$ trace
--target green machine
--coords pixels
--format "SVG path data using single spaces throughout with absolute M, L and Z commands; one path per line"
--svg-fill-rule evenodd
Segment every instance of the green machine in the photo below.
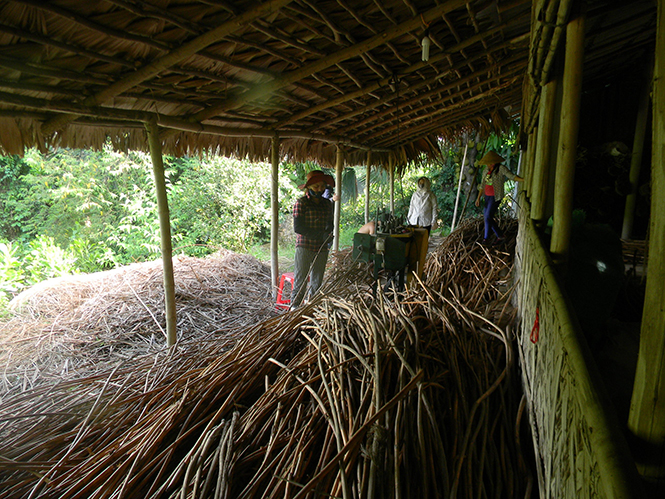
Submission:
M 384 269 L 388 271 L 389 277 L 386 288 L 397 279 L 397 288 L 400 292 L 404 287 L 404 283 L 409 265 L 409 247 L 413 237 L 413 230 L 408 230 L 399 234 L 379 234 L 375 235 L 356 233 L 353 237 L 353 259 L 374 264 L 374 280 L 378 279 L 380 270 Z
M 427 252 L 429 235 L 426 229 L 413 226 L 405 226 L 402 219 L 385 212 L 381 214 L 377 210 L 377 215 L 375 221 L 376 231 L 375 235 L 359 232 L 354 235 L 353 244 L 353 256 L 354 260 L 373 264 L 374 289 L 375 291 L 380 271 L 385 269 L 388 278 L 383 289 L 388 290 L 393 282 L 399 291 L 403 291 L 405 282 L 410 280 L 412 276 L 421 277 Z

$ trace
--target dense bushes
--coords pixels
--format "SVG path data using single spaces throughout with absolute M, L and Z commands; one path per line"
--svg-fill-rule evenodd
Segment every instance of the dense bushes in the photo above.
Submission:
M 92 272 L 159 256 L 159 230 L 151 163 L 148 155 L 140 153 L 120 153 L 107 148 L 102 151 L 60 150 L 44 155 L 35 150 L 28 150 L 23 158 L 12 156 L 0 158 L 0 294 L 6 299 L 21 288 L 47 278 L 78 272 Z M 165 164 L 175 252 L 190 255 L 205 255 L 223 247 L 242 252 L 270 233 L 270 186 L 269 165 L 225 158 L 167 158 Z M 285 216 L 299 192 L 287 173 L 281 175 L 281 215 Z

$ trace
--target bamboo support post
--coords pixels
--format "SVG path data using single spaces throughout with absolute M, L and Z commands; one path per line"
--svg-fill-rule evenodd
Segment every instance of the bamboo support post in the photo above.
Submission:
M 173 268 L 170 218 L 164 173 L 164 167 L 162 153 L 162 147 L 159 134 L 159 129 L 155 121 L 145 123 L 148 136 L 149 146 L 152 160 L 154 177 L 156 188 L 156 195 L 159 218 L 161 247 L 163 270 L 167 346 L 173 346 L 176 342 L 177 338 L 176 323 L 175 288 Z
M 535 221 L 536 225 L 540 225 L 550 216 L 546 211 L 549 180 L 549 165 L 553 138 L 553 128 L 554 124 L 557 80 L 552 80 L 542 88 L 540 100 L 540 115 L 537 133 L 537 147 L 533 172 L 533 179 L 531 193 L 531 218 Z
M 631 239 L 632 233 L 638 186 L 643 154 L 647 126 L 650 94 L 651 86 L 651 71 L 649 67 L 645 80 L 646 80 L 641 93 L 638 108 L 634 139 L 631 157 L 631 164 L 629 176 L 631 191 L 626 198 L 621 239 Z
M 652 178 L 651 216 L 646 287 L 638 359 L 628 424 L 630 429 L 644 445 L 644 461 L 638 464 L 641 473 L 648 481 L 656 483 L 657 493 L 653 497 L 662 497 L 665 492 L 665 398 L 663 394 L 665 383 L 665 288 L 663 284 L 665 280 L 665 197 L 659 195 L 665 188 L 665 53 L 661 50 L 656 52 L 653 83 Z M 656 47 L 665 47 L 665 0 L 658 0 Z
M 279 136 L 275 135 L 272 139 L 271 148 L 271 236 L 270 244 L 271 252 L 271 278 L 273 299 L 276 298 L 279 276 L 278 247 L 279 249 L 279 151 L 280 143 Z
M 391 156 L 389 167 L 389 173 L 390 181 L 389 185 L 390 189 L 390 211 L 391 215 L 394 215 L 395 207 L 394 189 L 395 179 L 395 172 L 397 161 L 396 157 Z
M 540 83 L 543 85 L 549 80 L 550 73 L 554 64 L 554 58 L 556 54 L 560 39 L 563 34 L 566 21 L 569 15 L 573 3 L 572 0 L 562 0 L 559 6 L 555 25 L 551 40 L 550 47 L 542 67 Z
M 341 187 L 342 181 L 343 159 L 344 161 L 343 151 L 340 145 L 337 145 L 336 154 L 336 179 L 335 179 L 338 198 L 334 205 L 334 238 L 333 247 L 334 251 L 338 251 L 339 249 L 340 226 L 341 210 Z
M 466 143 L 459 175 L 459 179 L 457 193 L 454 208 L 453 216 L 451 226 L 451 233 L 455 227 L 456 218 L 458 207 L 461 189 L 465 164 L 467 155 L 468 147 L 468 138 Z
M 541 82 L 542 72 L 545 60 L 551 49 L 550 47 L 555 29 L 555 20 L 557 16 L 557 12 L 559 7 L 559 0 L 550 0 L 547 4 L 547 8 L 545 9 L 543 21 L 539 23 L 540 35 L 536 56 L 535 67 L 536 73 L 534 78 L 536 85 Z
M 578 15 L 568 23 L 566 30 L 566 47 L 563 80 L 562 112 L 561 113 L 555 186 L 554 209 L 554 220 L 550 250 L 555 263 L 565 263 L 568 255 L 571 232 L 573 192 L 580 110 L 583 67 L 584 35 L 585 19 L 584 15 Z
M 366 175 L 365 184 L 365 214 L 364 219 L 367 224 L 370 220 L 370 185 L 371 163 L 371 149 L 367 153 Z
M 528 135 L 527 144 L 526 158 L 524 166 L 524 190 L 528 198 L 530 198 L 532 194 L 534 183 L 534 167 L 536 152 L 538 146 L 537 139 L 538 132 L 537 134 L 538 127 L 534 127 Z

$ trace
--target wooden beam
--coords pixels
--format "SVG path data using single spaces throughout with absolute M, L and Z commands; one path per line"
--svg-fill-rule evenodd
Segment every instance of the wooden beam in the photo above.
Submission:
M 150 37 L 135 34 L 103 25 L 89 19 L 77 13 L 58 6 L 53 3 L 45 2 L 42 0 L 14 0 L 15 3 L 21 3 L 51 13 L 69 20 L 96 32 L 122 40 L 135 42 L 143 44 L 165 52 L 169 50 L 169 46 Z
M 297 122 L 308 116 L 370 94 L 381 88 L 388 86 L 393 76 L 391 75 L 356 91 L 348 93 L 336 98 L 302 111 L 276 124 L 278 128 Z M 452 53 L 458 52 L 480 41 L 485 37 L 489 37 L 496 32 L 506 27 L 510 23 L 504 23 L 500 26 L 489 30 L 481 34 L 476 35 L 450 48 L 443 53 L 432 56 L 428 62 L 419 62 L 410 66 L 398 74 L 405 75 L 419 71 L 429 65 L 434 65 L 444 60 Z M 513 45 L 521 36 L 505 43 L 506 47 Z M 449 68 L 448 71 L 456 69 L 456 68 Z M 497 50 L 505 47 L 496 47 Z M 466 64 L 460 64 L 460 67 Z
M 191 22 L 187 19 L 165 9 L 162 9 L 142 0 L 138 0 L 136 5 L 124 0 L 105 0 L 124 9 L 137 16 L 154 18 L 169 23 L 182 29 L 192 34 L 197 35 L 201 34 L 204 30 L 199 26 Z
M 653 497 L 663 497 L 665 493 L 665 216 L 665 198 L 662 194 L 665 190 L 665 49 L 665 0 L 658 0 L 656 50 L 652 97 L 653 116 L 652 143 L 651 213 L 646 286 L 637 366 L 631 403 L 628 424 L 631 431 L 643 445 L 638 454 L 638 468 L 645 479 L 655 485 Z
M 249 137 L 272 138 L 276 130 L 267 128 L 233 127 L 223 127 L 196 123 L 175 117 L 144 111 L 136 111 L 101 107 L 89 108 L 80 104 L 58 100 L 51 100 L 22 96 L 12 93 L 0 92 L 0 103 L 12 104 L 41 111 L 36 113 L 26 113 L 32 116 L 41 116 L 44 121 L 53 118 L 42 111 L 51 111 L 74 117 L 85 116 L 104 121 L 112 120 L 116 121 L 115 126 L 122 121 L 127 122 L 127 126 L 132 126 L 149 121 L 155 120 L 160 127 L 174 131 L 184 131 L 231 137 Z M 353 141 L 344 137 L 323 135 L 297 131 L 284 131 L 279 133 L 282 138 L 295 138 L 332 143 L 340 143 L 346 146 L 358 149 L 369 150 L 371 146 Z M 1 109 L 0 114 L 14 115 L 26 112 L 26 110 L 9 110 Z M 389 149 L 373 148 L 378 152 L 389 152 Z
M 176 326 L 177 322 L 175 300 L 175 288 L 172 255 L 172 249 L 170 219 L 162 153 L 162 147 L 158 125 L 154 120 L 145 123 L 152 161 L 159 218 L 164 290 L 166 326 L 166 340 L 169 347 L 174 345 L 177 340 Z
M 557 166 L 555 184 L 553 225 L 550 249 L 555 264 L 564 264 L 568 258 L 572 221 L 573 193 L 579 122 L 583 64 L 585 16 L 579 15 L 568 23 L 566 30 L 566 44 L 563 83 L 563 95 L 558 146 Z
M 515 81 L 522 78 L 522 75 L 517 75 L 507 81 L 480 93 L 466 98 L 459 96 L 460 100 L 453 104 L 449 105 L 444 105 L 440 102 L 435 102 L 422 105 L 416 108 L 409 109 L 398 116 L 400 122 L 394 124 L 383 128 L 369 135 L 365 135 L 357 132 L 353 135 L 361 135 L 364 141 L 373 141 L 379 137 L 390 133 L 396 131 L 399 126 L 402 129 L 411 128 L 415 122 L 422 121 L 431 121 L 436 116 L 444 113 L 448 113 L 453 110 L 468 107 L 471 103 L 486 99 L 502 90 L 506 89 L 514 85 Z M 405 120 L 406 116 L 419 112 L 420 114 L 410 119 Z M 485 84 L 478 84 L 472 89 L 479 89 Z M 377 123 L 377 127 L 381 124 Z M 435 109 L 429 108 L 435 107 Z
M 252 90 L 242 93 L 237 93 L 226 99 L 221 103 L 198 113 L 192 117 L 195 121 L 202 121 L 215 116 L 221 112 L 240 107 L 244 104 L 267 96 L 284 87 L 350 58 L 356 57 L 408 32 L 422 27 L 422 22 L 429 23 L 444 13 L 450 12 L 465 5 L 466 0 L 450 0 L 431 9 L 420 16 L 393 27 L 364 41 L 340 50 L 326 57 L 311 63 L 291 72 L 285 74 L 272 81 L 255 86 Z
M 85 48 L 55 40 L 52 38 L 0 23 L 0 32 L 11 34 L 13 36 L 18 37 L 38 43 L 43 45 L 55 47 L 75 54 L 84 56 L 95 60 L 99 60 L 125 67 L 134 69 L 136 66 L 129 61 L 124 59 L 103 54 L 98 52 L 94 52 Z
M 474 81 L 481 77 L 485 77 L 489 72 L 497 74 L 494 78 L 486 78 L 480 83 L 461 89 L 457 94 L 449 96 L 446 100 L 452 101 L 461 94 L 466 93 L 485 86 L 489 86 L 494 81 L 507 78 L 510 74 L 523 72 L 523 66 L 526 65 L 526 60 L 521 54 L 507 59 L 504 64 L 486 67 L 448 85 L 439 86 L 439 76 L 426 80 L 408 88 L 408 92 L 413 92 L 415 96 L 400 102 L 400 108 L 405 109 L 411 106 L 416 105 L 433 96 L 438 102 L 438 95 L 462 87 L 467 83 Z M 395 112 L 392 107 L 376 113 L 369 114 L 367 118 L 356 121 L 349 125 L 335 130 L 339 134 L 343 134 L 356 129 L 368 123 L 383 122 L 380 118 Z M 350 119 L 360 114 L 368 114 L 372 109 L 395 99 L 396 95 L 389 95 L 369 105 L 344 115 L 344 119 Z M 422 88 L 433 84 L 438 87 L 423 93 L 418 91 Z M 331 120 L 325 123 L 326 126 L 341 120 Z M 413 108 L 410 112 L 417 112 Z
M 143 82 L 152 78 L 167 69 L 238 30 L 251 21 L 274 12 L 294 0 L 268 0 L 264 3 L 256 6 L 202 35 L 170 52 L 164 56 L 143 67 L 129 74 L 124 78 L 92 96 L 87 98 L 82 102 L 86 106 L 98 106 Z M 48 135 L 62 128 L 76 118 L 71 116 L 59 116 L 42 125 L 42 133 Z
M 336 166 L 335 164 L 336 177 L 335 181 L 337 185 L 335 187 L 338 194 L 338 199 L 334 203 L 334 237 L 333 248 L 335 252 L 339 251 L 340 224 L 341 214 L 341 195 L 342 177 L 344 154 L 341 146 L 338 143 L 336 151 Z
M 279 137 L 276 133 L 272 138 L 271 147 L 271 238 L 270 242 L 271 252 L 271 274 L 273 301 L 276 297 L 279 277 L 278 247 L 279 249 L 279 152 L 280 142 Z
M 111 81 L 111 77 L 104 77 L 90 76 L 87 74 L 69 70 L 51 67 L 44 64 L 15 59 L 0 54 L 0 67 L 12 69 L 29 75 L 44 76 L 59 80 L 67 80 L 85 84 L 100 85 L 108 85 Z
M 426 135 L 439 133 L 442 128 L 444 122 L 446 127 L 453 127 L 466 126 L 473 120 L 485 119 L 498 107 L 505 97 L 509 98 L 512 94 L 503 94 L 499 92 L 495 94 L 497 99 L 497 103 L 492 103 L 492 107 L 488 107 L 487 102 L 483 101 L 479 101 L 467 106 L 463 103 L 451 110 L 447 109 L 448 113 L 439 120 L 433 119 L 422 124 L 402 128 L 400 140 L 403 144 L 412 141 L 414 137 L 418 138 Z M 391 135 L 381 140 L 373 142 L 374 146 L 381 147 L 386 147 L 394 141 Z M 432 118 L 435 118 L 434 112 Z
M 394 216 L 395 207 L 394 200 L 394 188 L 395 172 L 397 163 L 397 159 L 395 154 L 390 156 L 389 163 L 389 190 L 390 210 L 390 214 Z

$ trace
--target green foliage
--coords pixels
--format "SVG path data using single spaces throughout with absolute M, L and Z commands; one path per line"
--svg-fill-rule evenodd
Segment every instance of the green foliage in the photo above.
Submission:
M 29 243 L 29 251 L 25 256 L 25 265 L 27 278 L 27 284 L 34 284 L 41 281 L 52 278 L 77 273 L 76 262 L 75 256 L 68 251 L 63 249 L 56 245 L 54 239 L 48 236 L 40 236 Z
M 189 249 L 195 254 L 205 254 L 222 247 L 244 253 L 253 245 L 268 238 L 270 231 L 271 209 L 271 186 L 270 165 L 266 163 L 253 163 L 245 160 L 217 157 L 207 157 L 203 163 L 183 172 L 181 179 L 171 190 L 171 215 L 174 232 L 178 237 L 178 248 Z M 279 196 L 281 205 L 280 218 L 284 217 L 300 193 L 287 175 L 280 175 Z
M 21 290 L 23 286 L 23 281 L 24 273 L 19 256 L 19 250 L 18 246 L 10 242 L 8 243 L 0 242 L 0 309 L 4 308 L 4 304 L 10 300 L 12 296 Z

